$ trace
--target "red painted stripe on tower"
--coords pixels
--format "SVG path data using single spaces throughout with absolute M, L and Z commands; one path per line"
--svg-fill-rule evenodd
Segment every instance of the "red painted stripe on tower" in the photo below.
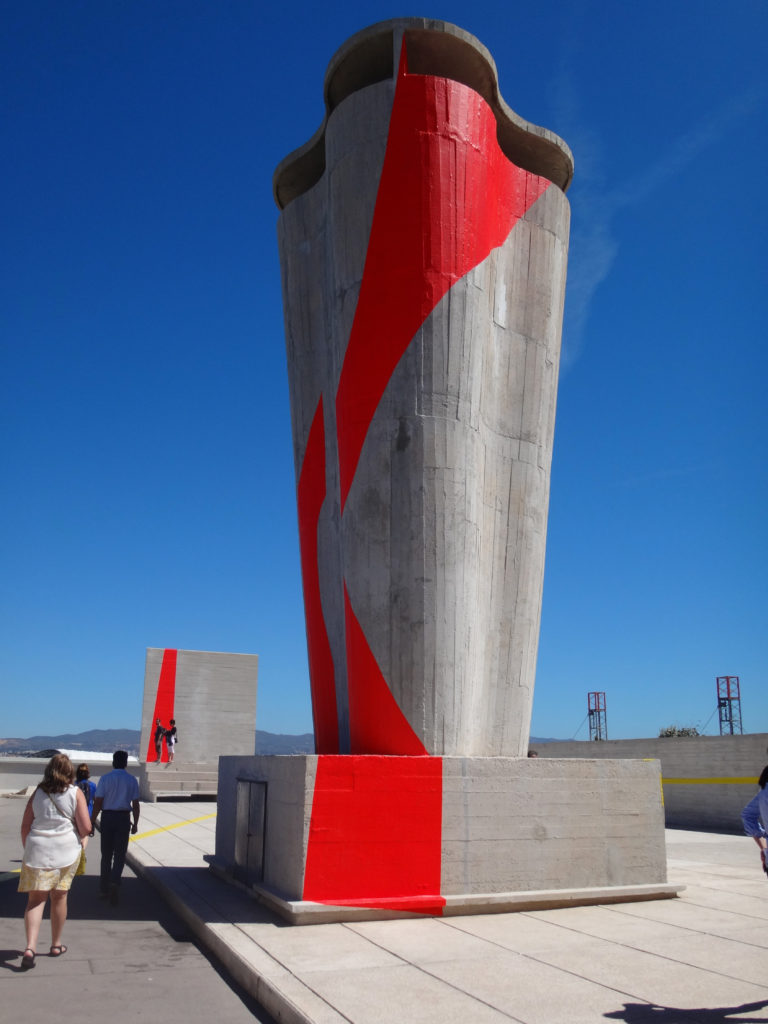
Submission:
M 323 402 L 321 397 L 310 430 L 297 488 L 298 515 L 310 678 L 316 752 L 322 754 L 333 754 L 339 752 L 339 744 L 334 666 L 321 602 L 318 561 L 318 526 L 320 514 L 326 495 L 326 465 Z
M 170 727 L 170 720 L 175 717 L 174 710 L 177 661 L 177 649 L 164 649 L 156 696 L 152 726 L 145 761 L 156 761 L 156 751 L 154 741 L 155 724 L 158 718 L 166 729 Z M 166 744 L 162 744 L 162 762 L 168 762 L 168 754 Z
M 303 899 L 326 904 L 400 910 L 439 915 L 446 903 L 441 893 L 442 758 L 359 757 L 344 755 L 318 758 L 308 842 Z
M 344 591 L 350 735 L 350 749 L 352 754 L 379 754 L 424 756 L 428 752 L 401 710 L 390 690 L 354 613 L 345 584 Z
M 468 86 L 443 78 L 408 74 L 403 46 L 385 157 L 378 191 L 359 299 L 336 395 L 341 504 L 343 511 L 370 424 L 394 370 L 417 331 L 450 287 L 504 242 L 513 227 L 551 183 L 517 167 L 502 153 L 496 138 L 496 120 L 488 104 Z

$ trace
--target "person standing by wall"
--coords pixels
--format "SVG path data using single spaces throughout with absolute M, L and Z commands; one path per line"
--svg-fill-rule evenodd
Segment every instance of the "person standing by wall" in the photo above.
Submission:
M 741 817 L 746 833 L 754 839 L 760 850 L 762 868 L 768 876 L 768 764 L 762 771 L 758 781 L 759 791 L 750 803 L 743 809 Z
M 138 781 L 126 769 L 129 754 L 123 750 L 117 750 L 113 756 L 113 770 L 100 778 L 96 791 L 92 820 L 94 829 L 100 812 L 102 816 L 101 825 L 101 857 L 99 898 L 108 898 L 113 906 L 119 903 L 119 890 L 130 834 L 136 834 L 140 813 Z M 131 812 L 134 818 L 131 824 Z
M 75 772 L 70 760 L 65 754 L 55 754 L 47 764 L 42 781 L 28 801 L 21 823 L 21 839 L 24 849 L 18 891 L 29 894 L 24 916 L 27 945 L 23 954 L 21 966 L 24 971 L 35 966 L 36 948 L 45 905 L 50 895 L 51 902 L 51 945 L 49 955 L 55 957 L 67 952 L 67 947 L 61 943 L 62 931 L 67 915 L 67 896 L 92 828 L 84 795 L 73 784 Z
M 177 730 L 175 722 L 175 719 L 170 719 L 170 728 L 166 731 L 165 735 L 169 758 L 169 763 L 172 763 L 174 759 L 175 746 L 177 742 Z
M 154 742 L 156 753 L 156 762 L 159 763 L 162 761 L 162 747 L 163 741 L 166 731 L 163 726 L 160 718 L 157 718 L 154 736 Z

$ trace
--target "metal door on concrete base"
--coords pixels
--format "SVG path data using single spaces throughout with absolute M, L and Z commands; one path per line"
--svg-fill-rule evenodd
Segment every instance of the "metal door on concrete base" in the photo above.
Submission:
M 267 782 L 237 779 L 235 854 L 234 875 L 237 880 L 249 885 L 262 881 L 264 874 L 264 861 L 266 814 Z

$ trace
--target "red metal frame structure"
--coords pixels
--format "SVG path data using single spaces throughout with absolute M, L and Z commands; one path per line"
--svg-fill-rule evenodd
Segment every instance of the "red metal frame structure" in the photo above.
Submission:
M 720 729 L 720 735 L 743 733 L 741 709 L 739 677 L 731 676 L 717 677 L 718 710 Z
M 590 740 L 607 740 L 606 697 L 605 692 L 601 692 L 594 691 L 588 693 L 588 714 L 589 720 Z

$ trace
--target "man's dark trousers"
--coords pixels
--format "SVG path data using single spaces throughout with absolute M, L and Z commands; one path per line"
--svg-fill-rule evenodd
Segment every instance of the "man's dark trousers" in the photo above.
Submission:
M 130 811 L 115 811 L 103 810 L 101 816 L 101 856 L 100 887 L 101 893 L 107 893 L 111 885 L 119 885 L 124 867 L 129 839 L 131 824 Z

